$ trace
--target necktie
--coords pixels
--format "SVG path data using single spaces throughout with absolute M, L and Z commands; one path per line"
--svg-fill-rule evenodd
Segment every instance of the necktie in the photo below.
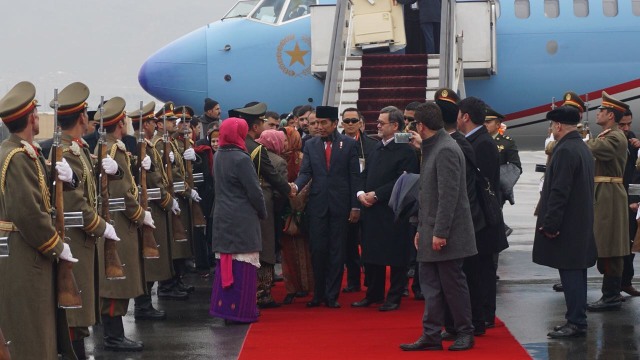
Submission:
M 331 168 L 330 167 L 331 151 L 331 141 L 326 141 L 325 144 L 325 156 L 327 169 Z

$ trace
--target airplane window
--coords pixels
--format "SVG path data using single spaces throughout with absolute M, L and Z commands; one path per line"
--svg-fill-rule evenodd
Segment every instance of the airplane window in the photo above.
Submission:
M 605 16 L 609 17 L 613 17 L 617 16 L 618 12 L 618 1 L 616 0 L 603 0 L 603 11 Z
M 574 11 L 574 15 L 578 17 L 587 17 L 589 13 L 589 5 L 588 0 L 574 0 L 574 8 L 573 6 Z
M 317 4 L 317 0 L 291 0 L 287 9 L 284 16 L 283 21 L 286 21 L 301 17 L 310 13 L 310 9 L 309 6 Z
M 261 3 L 251 17 L 260 21 L 272 24 L 276 23 L 284 5 L 285 0 L 265 0 L 262 4 Z
M 222 18 L 225 19 L 232 18 L 245 17 L 251 12 L 258 2 L 260 0 L 250 0 L 248 1 L 240 1 Z
M 636 16 L 640 16 L 640 0 L 632 0 L 632 10 L 634 15 Z
M 529 0 L 515 0 L 514 4 L 515 14 L 517 18 L 524 19 L 529 18 L 530 14 L 530 5 Z
M 557 18 L 559 15 L 559 4 L 558 0 L 544 0 L 544 8 L 545 16 L 549 18 Z

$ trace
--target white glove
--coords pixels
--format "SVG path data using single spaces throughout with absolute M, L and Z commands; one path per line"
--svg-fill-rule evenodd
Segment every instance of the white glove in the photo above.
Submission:
M 106 227 L 104 232 L 102 236 L 105 238 L 112 239 L 110 240 L 120 241 L 120 239 L 117 235 L 114 227 L 110 223 L 106 223 Z
M 67 243 L 63 243 L 63 250 L 61 254 L 59 256 L 60 259 L 74 263 L 78 262 L 78 259 L 74 258 L 71 252 L 71 250 L 68 244 Z
M 174 154 L 171 150 L 169 154 L 169 158 L 172 164 L 173 162 L 174 164 L 175 158 Z
M 155 229 L 154 221 L 153 219 L 150 211 L 145 211 L 145 215 L 143 220 L 143 224 Z
M 640 148 L 638 151 L 638 155 L 640 158 Z
M 180 214 L 180 208 L 178 203 L 176 199 L 173 199 L 173 201 L 171 211 L 175 214 L 177 215 Z
M 55 167 L 58 175 L 58 179 L 62 181 L 63 182 L 71 183 L 73 178 L 73 173 L 69 165 L 66 160 L 64 158 L 60 161 L 56 162 L 56 166 Z
M 143 160 L 142 160 L 141 164 L 145 171 L 146 169 L 146 171 L 150 170 L 151 165 L 151 161 L 149 156 L 147 154 Z
M 191 199 L 196 202 L 200 202 L 202 200 L 197 191 L 193 189 L 191 191 Z
M 113 160 L 108 154 L 107 157 L 102 159 L 102 166 L 106 174 L 111 175 L 112 175 L 116 174 L 118 170 L 118 166 L 115 160 Z
M 190 161 L 195 161 L 196 159 L 196 155 L 194 150 L 192 149 L 194 148 L 190 148 L 186 150 L 185 151 L 183 155 L 184 159 Z

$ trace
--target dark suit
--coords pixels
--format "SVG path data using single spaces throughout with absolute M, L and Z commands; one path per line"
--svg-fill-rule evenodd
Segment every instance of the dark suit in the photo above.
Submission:
M 332 147 L 329 170 L 327 168 L 325 154 L 325 144 L 322 138 L 316 137 L 309 140 L 304 148 L 302 165 L 295 183 L 300 191 L 311 179 L 312 181 L 306 212 L 309 216 L 310 226 L 310 246 L 315 284 L 314 300 L 332 302 L 338 298 L 344 265 L 344 246 L 346 238 L 348 220 L 351 208 L 359 208 L 355 192 L 362 187 L 355 140 L 340 134 L 335 130 L 331 135 Z
M 639 183 L 638 175 L 635 169 L 635 165 L 638 158 L 637 154 L 638 150 L 628 143 L 628 155 L 626 164 L 623 175 L 623 183 L 628 193 L 629 183 Z M 624 257 L 624 264 L 621 285 L 623 287 L 630 286 L 634 275 L 633 261 L 636 255 L 632 252 L 630 254 Z M 636 213 L 630 210 L 629 211 L 629 238 L 632 242 L 634 238 L 637 230 Z M 630 196 L 628 195 L 628 203 L 631 204 L 640 202 L 640 197 L 636 195 Z M 631 131 L 629 131 L 625 134 L 628 139 L 636 138 L 636 135 Z
M 398 3 L 406 5 L 412 4 L 417 2 L 419 10 L 419 14 L 420 26 L 424 35 L 426 52 L 429 54 L 439 54 L 441 11 L 441 0 L 398 0 Z
M 485 321 L 491 323 L 495 321 L 496 283 L 496 273 L 497 269 L 493 259 L 493 255 L 509 247 L 504 230 L 504 224 L 499 224 L 495 226 L 486 226 L 481 230 L 476 233 L 476 238 L 478 253 L 478 259 L 480 271 L 481 288 L 484 292 L 483 297 Z M 478 130 L 465 138 L 472 144 L 476 157 L 476 164 L 483 177 L 488 179 L 493 190 L 499 189 L 500 176 L 499 167 L 499 154 L 495 143 L 485 127 L 481 125 Z
M 361 275 L 361 265 L 359 248 L 361 237 L 361 227 L 362 223 L 361 221 L 357 223 L 349 223 L 346 244 L 346 257 L 345 264 L 347 272 L 347 288 L 358 289 L 362 286 L 360 285 Z M 360 132 L 356 144 L 359 159 L 364 159 L 365 163 L 365 168 L 369 161 L 369 155 L 380 142 Z
M 402 293 L 407 283 L 407 269 L 410 259 L 412 244 L 408 219 L 394 221 L 394 215 L 392 209 L 388 205 L 394 184 L 403 172 L 418 173 L 419 169 L 418 159 L 414 150 L 407 144 L 398 144 L 393 140 L 385 146 L 380 141 L 369 157 L 369 162 L 363 174 L 365 179 L 364 192 L 374 191 L 378 200 L 375 204 L 362 210 L 362 224 L 363 228 L 362 247 L 362 256 L 368 278 L 367 298 L 372 301 L 384 300 L 386 265 L 391 267 L 390 287 L 386 299 L 386 303 L 400 304 Z

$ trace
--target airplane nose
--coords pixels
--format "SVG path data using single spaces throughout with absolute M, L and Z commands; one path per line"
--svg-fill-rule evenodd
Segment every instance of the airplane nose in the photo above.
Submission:
M 149 94 L 162 101 L 172 101 L 183 104 L 189 103 L 189 99 L 184 94 L 191 93 L 190 98 L 197 96 L 201 99 L 207 96 L 207 63 L 206 32 L 204 27 L 184 36 L 167 45 L 148 58 L 139 71 L 138 77 L 139 83 Z

